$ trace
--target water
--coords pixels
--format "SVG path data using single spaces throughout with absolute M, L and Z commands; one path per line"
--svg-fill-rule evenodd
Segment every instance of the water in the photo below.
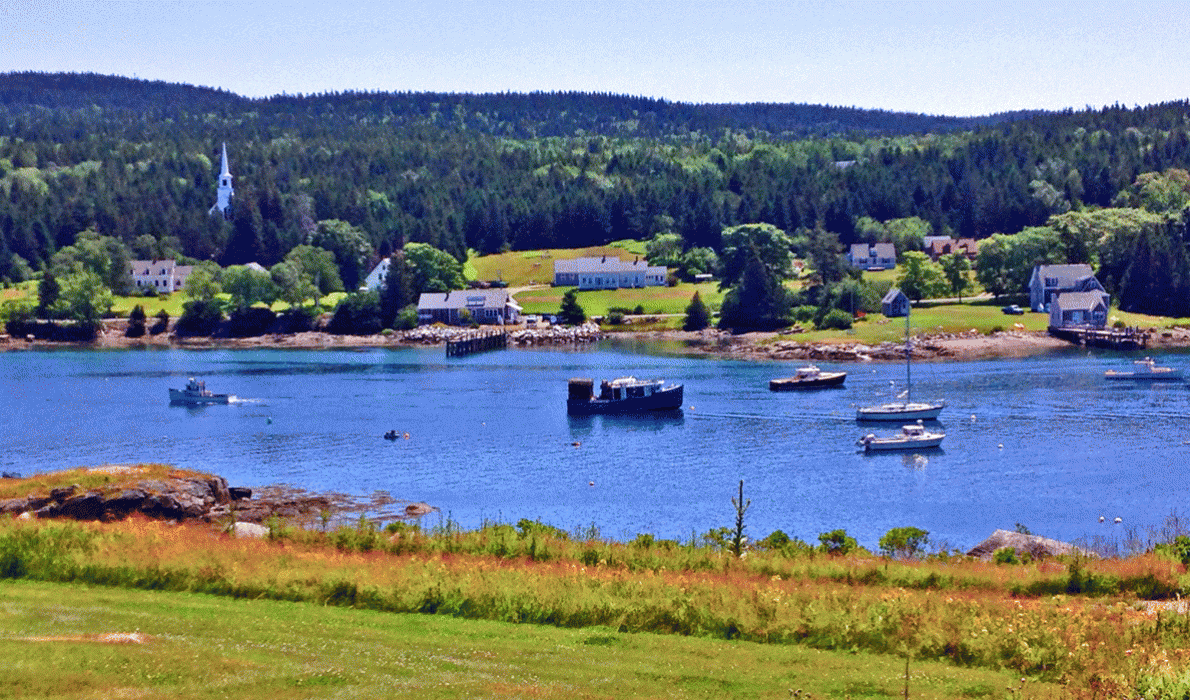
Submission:
M 869 548 L 891 527 L 916 526 L 930 531 L 932 541 L 968 549 L 996 529 L 1023 524 L 1035 533 L 1066 540 L 1087 536 L 1123 536 L 1114 517 L 1143 530 L 1184 509 L 1190 451 L 1184 418 L 1190 399 L 1185 383 L 1138 386 L 1102 380 L 1105 369 L 1127 366 L 1127 356 L 1073 351 L 1035 358 L 914 365 L 915 397 L 947 399 L 944 448 L 919 454 L 858 454 L 854 442 L 862 433 L 896 430 L 897 426 L 857 426 L 853 406 L 890 399 L 890 382 L 903 382 L 904 366 L 893 364 L 821 365 L 850 372 L 844 389 L 769 393 L 768 379 L 791 374 L 795 364 L 733 361 L 665 355 L 646 345 L 601 346 L 583 350 L 509 350 L 447 360 L 441 348 L 351 351 L 236 350 L 0 352 L 0 403 L 3 409 L 1 468 L 26 474 L 100 463 L 163 462 L 224 475 L 232 485 L 257 486 L 279 483 L 364 496 L 380 489 L 399 499 L 428 502 L 465 526 L 533 517 L 566 530 L 596 525 L 604 536 L 625 539 L 644 532 L 678 540 L 735 523 L 731 499 L 744 479 L 748 533 L 759 538 L 776 529 L 812 542 L 823 531 L 843 528 Z M 626 374 L 684 382 L 687 405 L 681 417 L 566 417 L 566 380 L 571 377 L 609 378 Z M 208 388 L 240 397 L 230 406 L 169 407 L 166 389 L 183 386 L 188 375 L 206 380 Z M 381 436 L 391 428 L 410 437 L 388 442 Z M 1161 357 L 1163 365 L 1185 366 L 1184 356 Z

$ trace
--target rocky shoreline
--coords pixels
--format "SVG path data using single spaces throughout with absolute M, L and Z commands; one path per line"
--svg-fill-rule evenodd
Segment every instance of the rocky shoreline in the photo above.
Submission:
M 197 521 L 219 524 L 249 523 L 262 524 L 274 518 L 293 524 L 308 526 L 316 523 L 337 525 L 362 515 L 373 520 L 399 520 L 417 518 L 437 510 L 428 504 L 399 501 L 384 493 L 377 493 L 366 499 L 356 499 L 337 493 L 320 494 L 282 485 L 254 489 L 228 486 L 227 480 L 219 476 L 173 471 L 163 476 L 139 477 L 145 469 L 132 465 L 107 465 L 83 470 L 82 475 L 103 475 L 113 478 L 112 486 L 85 488 L 76 483 L 49 489 L 34 489 L 25 497 L 0 500 L 0 516 L 9 515 L 22 519 L 47 519 L 62 518 L 97 521 L 119 520 L 136 513 L 155 519 L 178 521 Z M 6 474 L 6 480 L 19 485 L 20 476 Z

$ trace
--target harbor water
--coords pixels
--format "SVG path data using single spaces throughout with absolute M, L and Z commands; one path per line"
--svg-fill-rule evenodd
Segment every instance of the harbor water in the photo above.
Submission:
M 913 526 L 928 530 L 933 543 L 966 550 L 998 528 L 1013 529 L 1019 523 L 1037 534 L 1064 540 L 1123 536 L 1125 527 L 1144 532 L 1186 507 L 1190 454 L 1185 417 L 1190 409 L 1190 386 L 1181 382 L 1144 384 L 1104 381 L 1104 370 L 1128 368 L 1130 355 L 1072 350 L 1033 358 L 914 364 L 914 398 L 948 400 L 938 427 L 948 434 L 941 449 L 916 453 L 863 454 L 855 445 L 861 434 L 895 432 L 899 425 L 857 425 L 854 406 L 886 401 L 904 388 L 904 366 L 880 363 L 821 365 L 850 372 L 842 389 L 770 393 L 768 380 L 792 374 L 798 363 L 751 362 L 689 357 L 644 344 L 604 345 L 578 349 L 512 349 L 446 359 L 442 348 L 296 351 L 278 350 L 30 351 L 0 353 L 0 401 L 4 402 L 0 469 L 25 474 L 109 463 L 162 462 L 225 476 L 233 486 L 285 485 L 364 496 L 380 491 L 440 508 L 424 525 L 449 518 L 465 527 L 534 518 L 569 531 L 597 528 L 604 537 L 629 539 L 640 533 L 683 540 L 734 523 L 733 496 L 744 479 L 747 533 L 757 539 L 777 529 L 814 543 L 819 533 L 842 527 L 869 548 L 892 527 Z M 685 407 L 680 415 L 568 417 L 564 406 L 570 377 L 613 378 L 625 374 L 684 383 Z M 169 406 L 168 388 L 181 388 L 192 375 L 214 392 L 235 394 L 232 404 L 199 407 Z M 1187 369 L 1187 355 L 1164 355 L 1161 363 Z

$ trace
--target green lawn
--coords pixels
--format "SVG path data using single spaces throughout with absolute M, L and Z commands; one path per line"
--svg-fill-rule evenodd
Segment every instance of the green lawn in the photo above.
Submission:
M 554 249 L 512 252 L 478 257 L 469 260 L 468 265 L 475 270 L 476 279 L 485 280 L 500 279 L 515 287 L 536 284 L 550 284 L 553 280 L 553 263 L 555 259 L 569 259 L 608 256 L 629 260 L 644 256 L 643 243 L 632 241 L 617 241 L 608 245 L 573 249 Z
M 704 303 L 716 311 L 722 303 L 723 293 L 719 291 L 717 283 L 681 284 L 675 287 L 648 287 L 636 289 L 578 291 L 578 303 L 589 316 L 605 316 L 611 307 L 634 309 L 637 305 L 642 306 L 646 314 L 684 314 L 695 292 L 699 293 Z M 563 295 L 570 287 L 526 290 L 517 294 L 516 299 L 527 314 L 555 313 L 559 310 Z
M 568 629 L 414 614 L 396 614 L 308 604 L 224 598 L 195 594 L 102 588 L 0 579 L 0 653 L 8 660 L 0 680 L 0 697 L 57 698 L 133 697 L 146 699 L 251 697 L 288 698 L 406 697 L 430 700 L 437 698 L 765 698 L 812 697 L 891 698 L 902 694 L 905 662 L 895 657 L 817 651 L 803 647 L 725 641 L 667 635 L 621 633 L 609 628 Z M 912 663 L 909 692 L 914 699 L 1002 698 L 1006 687 L 1015 685 L 1015 674 L 929 662 Z M 1058 687 L 1030 681 L 1029 697 L 1057 697 Z M 137 633 L 140 643 L 112 643 L 101 635 Z

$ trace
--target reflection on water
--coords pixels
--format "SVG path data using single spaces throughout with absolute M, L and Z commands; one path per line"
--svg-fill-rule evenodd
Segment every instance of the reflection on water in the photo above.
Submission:
M 719 360 L 660 353 L 646 343 L 626 343 L 610 348 L 509 350 L 446 360 L 442 348 L 350 351 L 247 350 L 0 353 L 1 469 L 29 474 L 82 464 L 160 462 L 221 474 L 237 485 L 254 486 L 285 482 L 304 488 L 364 495 L 383 489 L 397 498 L 428 502 L 468 528 L 488 519 L 539 518 L 564 529 L 593 525 L 609 536 L 683 538 L 731 523 L 731 498 L 744 478 L 749 499 L 748 528 L 757 539 L 777 528 L 808 541 L 840 527 L 870 547 L 890 528 L 912 525 L 930 531 L 932 539 L 974 545 L 996 529 L 1021 523 L 1044 535 L 1067 540 L 1094 533 L 1102 511 L 1142 528 L 1183 507 L 1190 446 L 1183 443 L 1190 397 L 1184 384 L 1127 386 L 1103 381 L 1103 370 L 1132 358 L 1081 352 L 1027 359 L 934 364 L 915 374 L 914 394 L 951 397 L 941 420 L 926 423 L 947 433 L 944 450 L 856 453 L 856 434 L 896 432 L 899 422 L 855 422 L 855 404 L 867 404 L 904 376 L 897 363 L 824 366 L 850 372 L 845 386 L 829 391 L 770 392 L 768 379 L 789 374 L 794 363 Z M 569 377 L 626 375 L 657 378 L 685 385 L 686 409 L 670 414 L 567 416 L 565 404 Z M 249 398 L 229 405 L 169 407 L 167 389 L 188 376 L 202 377 L 213 390 Z M 1161 363 L 1186 368 L 1185 356 L 1166 355 Z M 383 440 L 394 429 L 403 439 Z

